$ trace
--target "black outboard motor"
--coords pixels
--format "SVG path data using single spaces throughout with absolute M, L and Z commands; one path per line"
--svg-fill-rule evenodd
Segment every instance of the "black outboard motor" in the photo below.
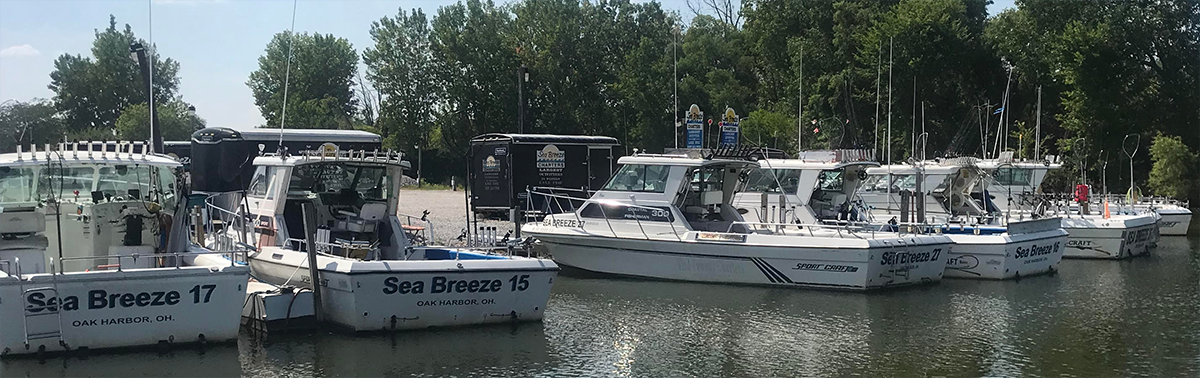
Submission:
M 194 132 L 191 141 L 191 174 L 193 191 L 215 193 L 243 190 L 247 188 L 254 171 L 253 160 L 259 153 L 257 145 L 253 142 L 244 140 L 240 132 L 231 128 L 211 127 Z

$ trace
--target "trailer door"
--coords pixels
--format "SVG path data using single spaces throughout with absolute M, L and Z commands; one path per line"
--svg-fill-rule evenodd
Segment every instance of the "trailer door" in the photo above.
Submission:
M 600 188 L 606 183 L 613 174 L 613 167 L 612 146 L 589 146 L 588 155 L 588 166 L 589 174 L 588 189 L 593 190 Z

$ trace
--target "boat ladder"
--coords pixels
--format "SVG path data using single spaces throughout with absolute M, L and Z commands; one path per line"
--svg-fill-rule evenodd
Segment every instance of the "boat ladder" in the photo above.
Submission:
M 16 266 L 19 288 L 22 294 L 21 298 L 24 299 L 35 293 L 43 293 L 45 298 L 53 298 L 55 304 L 39 306 L 28 303 L 24 305 L 23 317 L 24 335 L 25 333 L 24 345 L 27 350 L 31 347 L 30 341 L 53 338 L 57 338 L 61 346 L 67 346 L 63 337 L 61 311 L 62 302 L 58 292 L 57 277 L 52 268 L 51 275 L 52 282 L 50 286 L 40 286 L 25 288 L 25 279 L 20 274 L 19 259 Z M 30 319 L 54 316 L 56 328 L 40 332 L 30 332 Z M 52 261 L 50 267 L 54 266 Z

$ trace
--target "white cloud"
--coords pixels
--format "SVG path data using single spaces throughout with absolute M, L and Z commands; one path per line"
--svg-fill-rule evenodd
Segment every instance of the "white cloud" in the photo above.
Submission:
M 14 45 L 0 50 L 0 57 L 14 57 L 37 56 L 42 53 L 29 44 L 24 44 L 22 45 Z

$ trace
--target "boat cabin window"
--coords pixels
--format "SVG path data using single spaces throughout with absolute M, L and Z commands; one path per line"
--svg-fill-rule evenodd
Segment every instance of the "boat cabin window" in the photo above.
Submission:
M 151 194 L 150 188 L 153 178 L 151 174 L 151 167 L 145 166 L 117 165 L 113 166 L 104 166 L 100 168 L 97 190 L 101 192 L 107 197 L 119 198 L 127 200 L 139 200 L 148 198 Z M 129 197 L 136 192 L 138 198 Z
M 95 172 L 95 168 L 90 166 L 84 167 L 62 167 L 52 166 L 41 172 L 42 189 L 47 197 L 52 195 L 61 198 L 72 198 L 76 197 L 75 192 L 78 191 L 80 200 L 90 199 L 94 186 Z
M 278 168 L 259 166 L 249 186 L 248 195 L 252 197 L 264 198 L 269 199 L 273 199 L 273 193 L 269 189 Z
M 644 192 L 661 193 L 665 192 L 667 177 L 671 166 L 658 165 L 626 164 L 621 167 L 613 177 L 605 186 L 602 190 L 613 191 Z
M 1032 170 L 1025 168 L 1012 168 L 1006 167 L 997 169 L 993 172 L 992 176 L 998 185 L 1013 186 L 1023 185 L 1026 186 L 1030 184 Z
M 819 181 L 818 188 L 819 190 L 828 191 L 842 191 L 844 180 L 843 181 L 844 168 L 842 169 L 822 171 L 819 175 L 818 180 Z
M 889 190 L 888 185 L 888 174 L 875 174 L 868 176 L 861 188 L 866 192 L 885 192 Z M 897 192 L 900 190 L 915 190 L 916 186 L 916 175 L 908 174 L 899 174 L 893 173 L 891 176 L 891 192 Z
M 35 191 L 34 180 L 37 178 L 35 169 L 31 167 L 0 167 L 0 207 L 5 204 L 40 202 L 41 196 Z
M 387 200 L 392 179 L 387 174 L 387 168 L 383 166 L 368 166 L 352 165 L 341 163 L 320 163 L 295 166 L 288 189 L 288 196 L 312 193 L 337 194 L 344 200 L 350 200 L 354 202 L 369 201 L 383 201 Z
M 793 169 L 754 169 L 750 173 L 746 182 L 746 187 L 741 191 L 750 192 L 775 193 L 783 193 L 792 194 L 797 192 L 801 171 Z

